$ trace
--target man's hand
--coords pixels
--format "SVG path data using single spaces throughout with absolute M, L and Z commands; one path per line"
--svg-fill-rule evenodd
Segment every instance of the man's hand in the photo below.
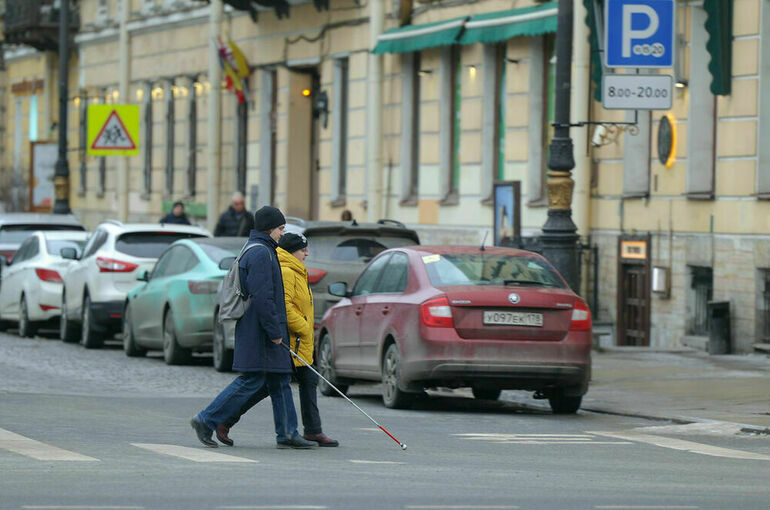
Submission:
M 282 342 L 282 338 L 279 338 L 277 339 L 270 340 L 274 343 L 277 344 L 281 344 Z

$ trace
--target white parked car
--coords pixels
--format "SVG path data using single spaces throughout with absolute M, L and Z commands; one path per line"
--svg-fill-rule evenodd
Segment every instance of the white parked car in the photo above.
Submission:
M 60 338 L 66 342 L 80 341 L 87 348 L 101 347 L 105 339 L 121 331 L 123 311 L 126 295 L 138 282 L 135 278 L 140 271 L 151 271 L 157 259 L 167 246 L 177 240 L 200 237 L 211 237 L 210 233 L 202 227 L 173 224 L 123 224 L 113 219 L 100 224 L 89 239 L 80 258 L 71 250 L 66 250 L 61 254 L 66 258 L 77 260 L 63 276 L 64 283 L 60 321 Z
M 62 288 L 62 274 L 73 262 L 61 257 L 61 250 L 67 248 L 80 254 L 88 237 L 88 232 L 72 231 L 37 231 L 28 236 L 15 253 L 10 264 L 5 266 L 0 281 L 0 329 L 5 329 L 10 321 L 18 322 L 19 335 L 23 337 L 33 336 L 37 329 L 46 322 L 55 321 L 58 328 L 58 317 L 60 313 Z
M 56 214 L 25 213 L 10 213 L 0 214 L 0 257 L 5 258 L 6 262 L 10 261 L 16 250 L 20 247 L 21 243 L 35 231 L 86 231 L 74 215 Z

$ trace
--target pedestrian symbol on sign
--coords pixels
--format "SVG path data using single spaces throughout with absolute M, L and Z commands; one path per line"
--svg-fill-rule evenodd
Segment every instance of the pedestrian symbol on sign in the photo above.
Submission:
M 128 150 L 135 149 L 136 145 L 129 134 L 120 118 L 114 109 L 110 114 L 101 131 L 97 136 L 91 146 L 92 149 L 101 150 Z

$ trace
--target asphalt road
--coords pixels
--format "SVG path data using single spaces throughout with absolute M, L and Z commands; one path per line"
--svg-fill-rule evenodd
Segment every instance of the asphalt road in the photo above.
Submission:
M 573 416 L 555 416 L 535 402 L 521 404 L 521 394 L 505 392 L 501 402 L 474 401 L 467 392 L 445 392 L 419 402 L 411 410 L 388 410 L 380 403 L 378 386 L 352 387 L 350 397 L 409 447 L 404 451 L 343 399 L 318 396 L 326 434 L 341 441 L 340 448 L 276 450 L 269 402 L 258 405 L 230 432 L 236 447 L 202 448 L 187 421 L 234 377 L 210 369 L 210 358 L 202 357 L 193 366 L 167 367 L 157 355 L 142 359 L 127 359 L 117 344 L 93 352 L 49 338 L 21 339 L 11 334 L 0 334 L 0 510 L 23 509 L 334 509 L 615 509 L 770 509 L 770 437 L 741 434 L 720 425 L 691 427 L 583 412 Z

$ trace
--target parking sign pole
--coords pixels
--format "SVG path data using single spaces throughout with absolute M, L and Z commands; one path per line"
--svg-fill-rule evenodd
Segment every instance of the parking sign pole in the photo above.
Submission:
M 580 292 L 580 278 L 578 260 L 579 235 L 571 216 L 571 207 L 574 184 L 570 171 L 575 167 L 573 142 L 570 136 L 570 111 L 573 17 L 573 0 L 559 0 L 556 39 L 556 77 L 554 123 L 554 135 L 549 147 L 548 176 L 547 184 L 549 205 L 547 221 L 542 228 L 543 233 L 541 237 L 544 255 L 564 277 L 575 292 Z
M 68 94 L 69 58 L 69 0 L 61 0 L 59 12 L 59 77 L 58 87 L 59 91 L 58 158 L 55 165 L 54 178 L 55 200 L 52 212 L 58 214 L 70 214 L 69 195 L 69 167 L 67 157 L 67 133 L 68 125 L 67 110 Z

